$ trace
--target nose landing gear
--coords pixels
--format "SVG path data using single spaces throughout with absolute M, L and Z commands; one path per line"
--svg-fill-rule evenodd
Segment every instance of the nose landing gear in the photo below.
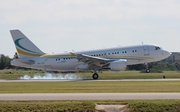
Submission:
M 148 63 L 145 63 L 146 67 L 146 73 L 150 73 L 150 69 L 148 67 Z
M 150 70 L 148 69 L 146 69 L 146 73 L 150 73 Z

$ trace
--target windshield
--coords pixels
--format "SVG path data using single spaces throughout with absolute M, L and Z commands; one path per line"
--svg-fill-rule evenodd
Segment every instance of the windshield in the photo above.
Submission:
M 158 47 L 155 47 L 155 50 L 160 50 L 162 48 Z

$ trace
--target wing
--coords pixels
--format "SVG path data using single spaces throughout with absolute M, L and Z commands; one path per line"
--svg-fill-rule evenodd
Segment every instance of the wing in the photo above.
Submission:
M 84 63 L 88 64 L 88 65 L 90 69 L 97 68 L 102 68 L 103 66 L 108 64 L 109 62 L 114 61 L 116 60 L 109 59 L 98 57 L 96 57 L 84 54 L 77 54 L 71 53 L 72 56 L 77 56 L 78 61 L 84 62 Z

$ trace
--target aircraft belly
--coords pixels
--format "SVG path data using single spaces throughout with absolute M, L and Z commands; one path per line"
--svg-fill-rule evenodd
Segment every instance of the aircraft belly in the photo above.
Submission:
M 143 60 L 127 60 L 127 65 L 128 65 L 141 64 L 148 63 L 153 61 L 153 59 L 145 59 Z
M 127 60 L 127 65 L 131 65 L 138 64 L 145 63 L 144 60 Z
M 77 66 L 82 62 L 73 63 L 75 62 L 68 62 L 64 63 L 58 63 L 52 66 L 52 68 L 57 70 L 60 71 L 75 71 L 76 66 Z

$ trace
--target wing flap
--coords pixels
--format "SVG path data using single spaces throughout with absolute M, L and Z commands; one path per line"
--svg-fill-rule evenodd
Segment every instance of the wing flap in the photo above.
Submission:
M 84 54 L 76 54 L 71 52 L 69 53 L 73 56 L 77 56 L 78 61 L 83 62 L 89 65 L 87 66 L 91 69 L 95 68 L 98 69 L 102 68 L 103 66 L 108 64 L 109 62 L 114 61 L 116 60 L 114 60 L 105 58 L 92 56 Z
M 110 60 L 105 58 L 97 57 L 95 57 L 83 54 L 77 54 L 78 60 L 81 61 L 86 62 L 84 63 L 93 62 L 91 61 L 96 62 L 109 62 Z
M 78 61 L 80 61 L 88 64 L 89 66 L 89 68 L 98 68 L 103 66 L 107 64 L 111 61 L 115 61 L 113 60 L 112 60 L 100 57 L 96 57 L 84 54 L 76 54 Z M 73 54 L 74 56 L 74 53 L 70 53 Z

